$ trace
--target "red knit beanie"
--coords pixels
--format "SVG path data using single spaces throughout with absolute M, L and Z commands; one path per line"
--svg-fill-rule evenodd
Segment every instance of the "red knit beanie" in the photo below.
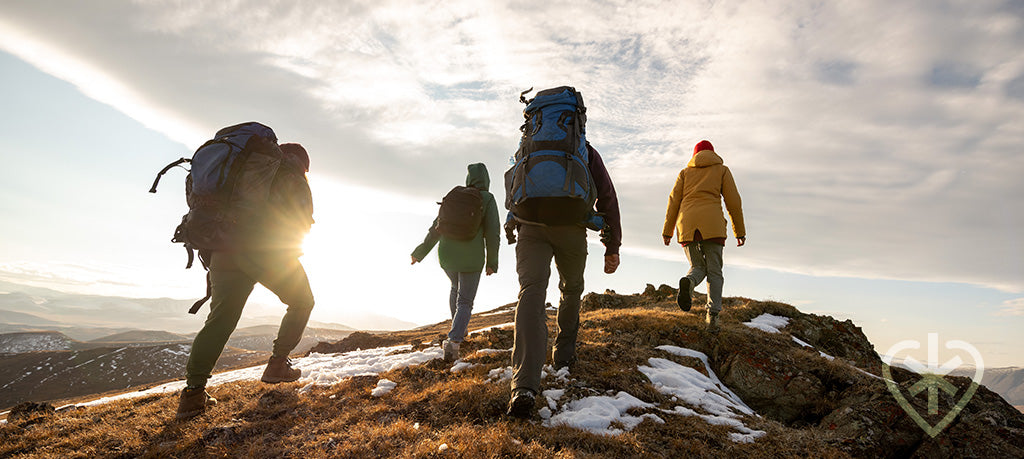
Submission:
M 714 148 L 710 141 L 702 140 L 696 144 L 694 148 L 693 155 L 696 155 L 700 151 L 705 150 L 709 150 L 714 151 Z
M 298 159 L 300 164 L 304 166 L 305 172 L 309 171 L 310 160 L 307 151 L 300 144 L 294 143 L 286 143 L 280 145 L 281 151 L 287 155 L 293 156 Z

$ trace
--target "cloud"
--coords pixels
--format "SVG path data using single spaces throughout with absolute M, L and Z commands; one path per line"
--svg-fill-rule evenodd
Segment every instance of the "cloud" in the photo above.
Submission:
M 1002 303 L 1000 311 L 996 312 L 996 315 L 1001 316 L 1024 316 L 1024 298 L 1017 298 L 1015 299 L 1007 300 Z
M 82 88 L 84 92 L 191 146 L 221 126 L 256 118 L 274 126 L 283 140 L 299 140 L 311 150 L 320 171 L 345 181 L 411 195 L 435 193 L 461 174 L 463 164 L 485 159 L 495 177 L 517 144 L 521 120 L 519 91 L 570 83 L 582 90 L 589 109 L 588 135 L 609 164 L 623 206 L 625 245 L 641 252 L 661 250 L 659 234 L 668 190 L 696 140 L 711 139 L 732 169 L 742 192 L 750 237 L 746 248 L 729 251 L 729 263 L 814 274 L 965 282 L 1024 292 L 1018 228 L 1024 225 L 1023 197 L 1024 85 L 1024 21 L 1013 3 L 981 2 L 959 5 L 912 2 L 803 3 L 781 2 L 710 3 L 608 2 L 567 5 L 544 2 L 447 2 L 440 4 L 406 1 L 296 2 L 83 3 L 40 0 L 0 5 L 0 47 Z

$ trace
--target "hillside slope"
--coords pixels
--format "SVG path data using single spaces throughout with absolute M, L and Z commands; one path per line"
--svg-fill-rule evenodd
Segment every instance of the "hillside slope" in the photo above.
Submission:
M 301 457 L 562 457 L 1024 457 L 1024 416 L 983 386 L 950 426 L 932 439 L 899 406 L 879 375 L 882 363 L 861 331 L 851 322 L 803 313 L 786 304 L 727 298 L 720 335 L 707 335 L 697 309 L 683 314 L 674 307 L 672 288 L 665 286 L 634 295 L 588 294 L 583 303 L 578 363 L 571 369 L 547 369 L 543 393 L 536 401 L 540 416 L 530 421 L 512 420 L 503 415 L 509 392 L 512 305 L 474 316 L 470 329 L 486 328 L 466 340 L 463 360 L 451 366 L 436 358 L 411 365 L 389 364 L 386 359 L 413 353 L 438 357 L 437 340 L 446 323 L 383 335 L 353 334 L 342 341 L 318 345 L 310 356 L 296 361 L 304 376 L 296 383 L 268 386 L 255 381 L 228 382 L 209 389 L 221 401 L 206 414 L 186 422 L 173 422 L 176 396 L 153 393 L 136 398 L 58 412 L 18 409 L 0 429 L 0 456 L 68 457 L 202 456 Z M 377 369 L 351 372 L 344 379 L 330 378 L 319 367 L 335 360 L 359 361 Z M 919 378 L 907 371 L 894 369 L 894 378 L 905 392 Z M 940 397 L 940 416 L 953 405 L 951 396 Z M 924 396 L 910 399 L 919 412 L 927 413 Z M 970 383 L 966 378 L 949 379 L 961 393 Z

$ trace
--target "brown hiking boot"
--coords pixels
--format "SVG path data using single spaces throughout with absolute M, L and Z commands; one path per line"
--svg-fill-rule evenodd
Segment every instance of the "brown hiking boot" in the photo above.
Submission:
M 215 406 L 218 401 L 206 392 L 204 387 L 190 388 L 186 388 L 181 391 L 179 400 L 179 404 L 176 415 L 176 419 L 181 420 L 191 418 L 204 412 L 208 406 Z
M 291 362 L 289 358 L 285 357 L 271 357 L 265 370 L 261 378 L 261 382 L 270 383 L 290 382 L 298 380 L 301 376 L 301 370 L 291 367 Z
M 718 313 L 708 310 L 706 317 L 707 329 L 710 333 L 715 334 L 719 333 Z

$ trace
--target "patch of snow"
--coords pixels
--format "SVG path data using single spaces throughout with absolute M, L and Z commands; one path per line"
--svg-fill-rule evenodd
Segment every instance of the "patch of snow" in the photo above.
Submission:
M 645 419 L 651 419 L 664 424 L 663 419 L 653 414 L 645 414 L 641 416 L 634 416 L 627 414 L 628 410 L 635 408 L 653 408 L 654 404 L 645 402 L 625 392 L 620 392 L 614 396 L 592 396 L 569 402 L 562 411 L 544 421 L 544 425 L 549 427 L 564 425 L 602 435 L 618 435 L 637 426 Z M 613 422 L 621 423 L 625 430 L 610 427 Z
M 794 336 L 791 336 L 792 340 L 803 347 L 807 347 L 815 350 L 814 346 L 813 346 L 805 342 Z M 818 351 L 821 357 L 825 358 L 831 361 L 835 359 L 834 357 L 821 351 Z
M 736 442 L 752 442 L 766 432 L 753 430 L 747 427 L 737 418 L 742 415 L 758 416 L 740 398 L 721 382 L 710 366 L 706 355 L 695 350 L 673 346 L 660 346 L 656 348 L 678 356 L 700 358 L 707 371 L 707 376 L 694 369 L 666 359 L 652 358 L 648 360 L 649 366 L 638 366 L 639 371 L 649 378 L 659 392 L 673 397 L 673 399 L 701 409 L 710 414 L 702 414 L 692 409 L 682 406 L 676 406 L 673 410 L 665 412 L 681 415 L 699 417 L 711 424 L 729 426 L 740 433 L 730 434 L 730 439 Z
M 511 349 L 500 350 L 498 349 L 491 349 L 487 348 L 489 349 L 480 349 L 476 351 L 476 353 L 488 355 L 488 354 L 492 354 L 510 352 L 513 350 Z
M 747 405 L 720 380 L 711 368 L 707 357 L 704 353 L 691 349 L 668 345 L 657 346 L 656 349 L 664 351 L 674 355 L 697 358 L 701 360 L 708 374 L 707 378 L 698 372 L 697 373 L 701 377 L 707 379 L 714 385 L 714 387 L 722 392 L 728 397 L 730 401 L 738 406 L 740 411 L 745 414 L 756 414 Z M 695 372 L 692 368 L 683 367 Z
M 479 317 L 483 317 L 488 316 L 501 314 L 509 312 L 510 312 L 514 309 L 506 309 L 500 308 L 498 309 L 489 311 L 478 314 Z
M 469 332 L 468 335 L 472 335 L 484 332 L 493 329 L 498 329 L 510 327 L 514 327 L 514 322 L 505 323 L 474 330 Z
M 438 447 L 438 452 L 440 452 L 442 453 L 448 450 L 449 448 L 447 444 L 445 442 Z
M 488 374 L 488 379 L 494 382 L 500 382 L 504 381 L 511 380 L 513 373 L 513 369 L 509 366 L 507 367 L 501 367 L 490 370 Z
M 565 393 L 565 389 L 549 389 L 542 392 L 546 399 L 551 410 L 557 409 L 557 402 Z
M 552 412 L 552 408 L 546 407 L 542 407 L 538 412 L 539 416 L 544 420 L 549 420 L 551 417 L 553 413 Z
M 380 397 L 387 394 L 397 386 L 397 383 L 386 379 L 380 379 L 375 388 L 371 392 L 371 396 L 376 397 Z
M 313 385 L 331 385 L 353 376 L 375 375 L 388 371 L 422 363 L 440 357 L 444 354 L 439 346 L 414 351 L 407 345 L 353 351 L 340 354 L 313 354 L 292 361 L 294 367 L 302 370 L 302 376 L 299 381 L 308 383 L 301 390 L 308 391 Z M 144 390 L 115 395 L 76 405 L 81 406 L 91 406 L 103 404 L 118 400 L 178 392 L 185 387 L 185 381 L 176 381 Z M 262 375 L 264 365 L 214 374 L 207 384 L 208 387 L 245 380 L 258 380 Z
M 563 383 L 567 383 L 569 380 L 568 375 L 569 377 L 570 372 L 568 367 L 562 367 L 556 370 L 554 369 L 552 365 L 545 365 L 542 369 L 542 379 L 548 376 L 550 376 L 556 379 L 556 381 Z
M 459 360 L 451 367 L 450 371 L 453 373 L 457 373 L 464 370 L 473 368 L 479 366 L 479 364 L 475 364 L 470 362 Z
M 770 333 L 780 333 L 781 329 L 788 325 L 790 318 L 764 313 L 748 322 L 744 322 L 743 324 L 749 327 L 761 330 Z

